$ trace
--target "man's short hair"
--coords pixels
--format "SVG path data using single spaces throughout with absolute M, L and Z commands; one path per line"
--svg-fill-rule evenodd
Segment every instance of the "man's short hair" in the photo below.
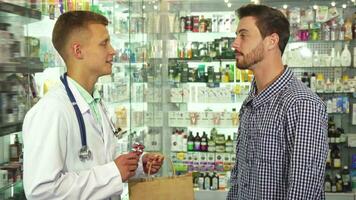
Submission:
M 102 15 L 93 12 L 87 11 L 69 11 L 59 16 L 55 24 L 52 34 L 52 41 L 53 45 L 64 60 L 65 54 L 64 49 L 72 33 L 80 30 L 87 27 L 90 24 L 99 24 L 108 25 L 108 21 L 106 17 Z
M 274 33 L 279 34 L 279 48 L 282 55 L 290 37 L 289 22 L 282 12 L 276 9 L 263 5 L 248 4 L 248 5 L 239 8 L 236 12 L 240 20 L 241 19 L 250 16 L 256 18 L 256 25 L 261 33 L 262 39 Z

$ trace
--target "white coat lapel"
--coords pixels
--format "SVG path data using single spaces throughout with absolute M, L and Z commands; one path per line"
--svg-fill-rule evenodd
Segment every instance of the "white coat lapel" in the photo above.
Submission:
M 103 129 L 103 135 L 105 147 L 107 150 L 106 158 L 108 161 L 112 161 L 115 149 L 116 148 L 112 147 L 113 143 L 113 136 L 114 136 L 110 125 L 108 113 L 105 112 L 105 108 L 103 108 L 103 106 L 100 102 L 99 107 L 99 111 L 101 115 L 101 120 L 102 124 L 101 125 Z

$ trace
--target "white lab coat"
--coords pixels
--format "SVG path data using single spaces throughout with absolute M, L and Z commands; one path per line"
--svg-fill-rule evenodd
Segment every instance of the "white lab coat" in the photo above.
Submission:
M 93 159 L 89 161 L 82 162 L 79 158 L 78 153 L 82 145 L 77 117 L 62 83 L 59 87 L 52 90 L 37 103 L 26 115 L 23 126 L 24 152 L 24 189 L 28 199 L 65 199 L 74 200 L 105 199 L 107 198 L 118 199 L 123 190 L 123 185 L 121 176 L 117 167 L 113 161 L 116 157 L 116 148 L 117 140 L 112 131 L 108 121 L 102 108 L 99 109 L 102 123 L 101 126 L 97 124 L 90 112 L 90 107 L 84 100 L 75 86 L 68 81 L 69 86 L 77 102 L 85 123 L 88 146 L 92 153 Z M 136 175 L 143 174 L 141 157 Z

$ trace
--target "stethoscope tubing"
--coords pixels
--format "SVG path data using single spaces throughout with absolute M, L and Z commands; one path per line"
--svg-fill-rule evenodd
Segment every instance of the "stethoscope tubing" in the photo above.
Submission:
M 86 131 L 83 117 L 81 113 L 77 103 L 73 94 L 69 87 L 67 79 L 67 73 L 64 73 L 62 77 L 60 77 L 60 79 L 62 82 L 66 90 L 68 96 L 70 100 L 75 111 L 79 126 L 80 131 L 81 141 L 82 147 L 83 147 L 87 146 Z

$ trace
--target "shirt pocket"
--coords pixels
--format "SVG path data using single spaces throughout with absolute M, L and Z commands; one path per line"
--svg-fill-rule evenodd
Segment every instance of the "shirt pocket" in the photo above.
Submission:
M 259 131 L 253 138 L 256 151 L 256 158 L 259 162 L 268 163 L 274 163 L 277 161 L 281 161 L 283 153 L 282 151 L 281 142 L 281 138 L 279 134 L 278 130 L 274 129 L 274 130 L 263 131 Z

